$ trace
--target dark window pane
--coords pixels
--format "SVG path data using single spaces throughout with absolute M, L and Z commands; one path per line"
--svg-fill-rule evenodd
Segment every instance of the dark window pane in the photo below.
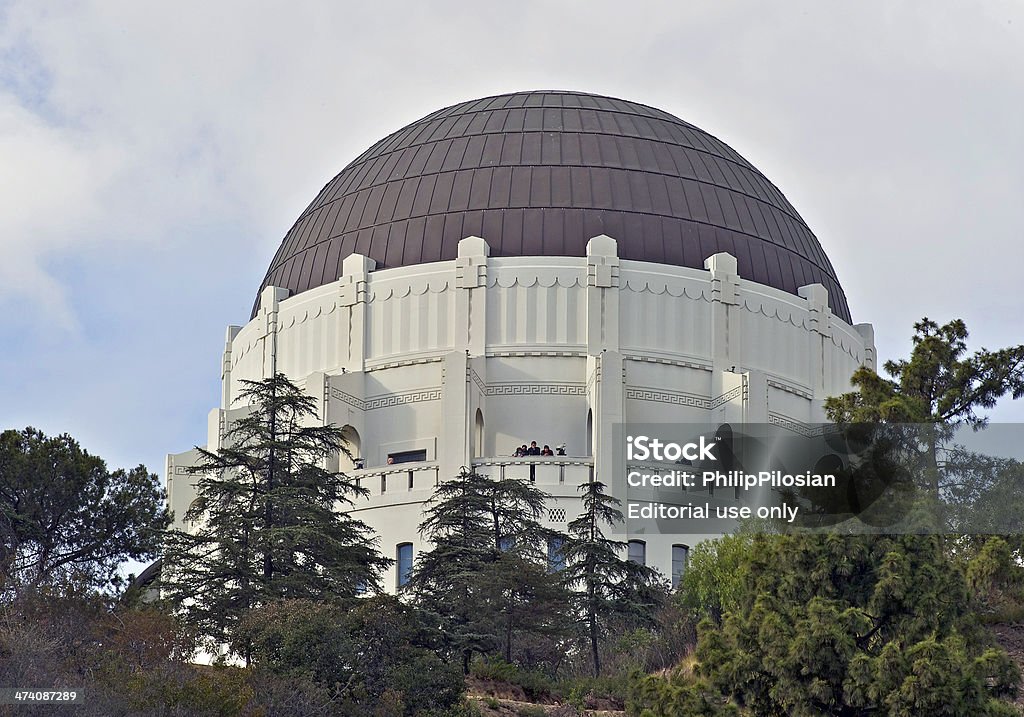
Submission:
M 397 587 L 402 587 L 408 583 L 411 577 L 413 566 L 413 546 L 409 543 L 405 543 L 397 545 L 396 554 Z
M 689 548 L 684 545 L 673 545 L 672 550 L 672 585 L 673 589 L 677 588 L 681 582 L 688 563 Z

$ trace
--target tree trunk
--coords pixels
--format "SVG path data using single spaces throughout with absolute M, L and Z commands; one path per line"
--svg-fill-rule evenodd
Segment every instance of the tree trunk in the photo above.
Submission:
M 267 482 L 267 493 L 265 507 L 265 529 L 269 531 L 272 527 L 273 521 L 272 502 L 271 498 L 274 490 L 275 456 L 274 444 L 276 440 L 276 385 L 272 384 L 271 389 L 271 394 L 269 424 L 269 430 L 270 446 L 268 459 Z M 265 549 L 264 555 L 263 574 L 265 585 L 269 587 L 273 572 L 272 545 L 268 544 Z
M 513 625 L 514 623 L 512 611 L 510 608 L 507 617 L 505 649 L 505 658 L 506 662 L 511 663 L 512 661 L 512 651 L 511 646 L 513 631 Z

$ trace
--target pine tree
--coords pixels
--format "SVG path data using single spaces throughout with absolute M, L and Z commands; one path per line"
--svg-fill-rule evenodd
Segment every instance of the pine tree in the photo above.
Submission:
M 511 478 L 495 480 L 464 468 L 457 478 L 440 484 L 429 502 L 419 531 L 433 546 L 419 556 L 409 584 L 418 605 L 439 617 L 450 653 L 458 654 L 467 673 L 473 654 L 501 654 L 511 662 L 514 639 L 528 633 L 550 634 L 558 621 L 553 614 L 561 597 L 557 577 L 545 570 L 547 540 L 557 535 L 539 523 L 550 496 L 527 482 Z
M 161 535 L 168 522 L 160 481 L 142 465 L 130 470 L 109 470 L 102 458 L 89 454 L 68 434 L 50 437 L 31 427 L 21 431 L 9 430 L 0 433 L 0 599 L 9 599 L 24 591 L 44 588 L 57 591 L 106 591 L 121 586 L 120 567 L 127 560 L 144 560 L 157 556 Z
M 223 447 L 215 451 L 200 449 L 204 460 L 193 469 L 199 474 L 198 497 L 185 516 L 192 529 L 169 532 L 166 543 L 163 582 L 164 595 L 183 608 L 185 618 L 216 644 L 227 644 L 238 621 L 250 610 L 278 599 L 297 598 L 321 601 L 350 597 L 363 590 L 378 591 L 380 572 L 392 562 L 378 552 L 377 539 L 365 524 L 345 510 L 367 492 L 344 475 L 325 468 L 330 457 L 346 449 L 338 427 L 312 425 L 316 418 L 315 401 L 281 374 L 261 381 L 245 381 L 238 400 L 250 409 L 232 422 L 223 439 Z
M 701 625 L 697 654 L 701 681 L 683 687 L 648 679 L 653 714 L 675 714 L 698 699 L 709 684 L 733 703 L 725 706 L 712 699 L 707 704 L 755 717 L 834 715 L 840 717 L 935 715 L 993 717 L 1017 713 L 1004 699 L 1013 694 L 1020 675 L 1015 665 L 978 624 L 961 563 L 954 559 L 955 542 L 945 535 L 831 535 L 759 535 L 742 557 L 740 591 L 719 627 L 707 621 Z M 959 426 L 983 427 L 988 419 L 981 413 L 1003 395 L 1024 396 L 1024 346 L 967 355 L 965 325 L 959 320 L 940 326 L 926 319 L 916 324 L 910 359 L 885 363 L 888 380 L 863 367 L 852 376 L 856 391 L 826 400 L 829 418 L 847 425 L 865 424 L 882 459 L 867 466 L 882 479 L 909 472 L 935 505 L 947 495 L 943 479 L 979 461 L 978 471 L 989 474 L 997 487 L 1006 487 L 1000 472 L 1016 478 L 1016 466 L 964 453 L 951 466 L 944 445 Z M 1011 565 L 1004 555 L 1009 546 L 987 543 L 990 554 L 1002 549 L 1003 557 L 983 553 L 967 567 L 973 584 L 992 586 L 1000 565 Z
M 825 408 L 830 420 L 840 423 L 887 423 L 918 424 L 910 444 L 918 459 L 917 471 L 934 498 L 938 498 L 942 487 L 942 463 L 940 453 L 957 428 L 966 425 L 978 430 L 986 425 L 988 419 L 978 410 L 992 408 L 1000 397 L 1008 395 L 1015 399 L 1024 397 L 1024 344 L 995 351 L 981 349 L 971 354 L 967 353 L 968 332 L 963 320 L 954 320 L 942 326 L 926 318 L 914 324 L 910 358 L 886 362 L 883 369 L 892 378 L 886 379 L 867 367 L 859 368 L 850 379 L 856 391 L 826 399 Z
M 604 493 L 605 485 L 597 480 L 581 484 L 583 512 L 568 525 L 568 536 L 562 549 L 566 564 L 562 577 L 567 589 L 571 591 L 574 613 L 590 651 L 595 677 L 601 674 L 600 647 L 610 621 L 616 617 L 648 622 L 652 619 L 661 596 L 657 584 L 657 572 L 619 556 L 626 543 L 606 537 L 602 526 L 613 527 L 623 522 L 623 514 L 617 507 L 621 501 Z
M 999 699 L 1013 693 L 1018 671 L 1003 651 L 989 647 L 985 635 L 973 623 L 964 575 L 945 552 L 945 542 L 938 536 L 758 535 L 745 563 L 745 587 L 737 608 L 727 614 L 721 629 L 704 622 L 697 653 L 701 675 L 742 708 L 742 713 L 757 716 L 791 715 L 795 717 L 894 715 L 1011 715 L 1015 711 Z

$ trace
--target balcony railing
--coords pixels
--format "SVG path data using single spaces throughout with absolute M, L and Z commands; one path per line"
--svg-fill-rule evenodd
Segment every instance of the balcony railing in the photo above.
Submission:
M 383 495 L 420 490 L 433 490 L 439 479 L 439 468 L 436 461 L 402 463 L 348 471 L 347 474 L 361 486 L 366 488 L 372 496 Z
M 578 485 L 589 481 L 593 473 L 594 461 L 592 457 L 572 457 L 566 456 L 544 457 L 533 456 L 529 457 L 485 457 L 472 459 L 472 467 L 479 473 L 499 479 L 516 478 L 540 485 L 559 485 L 563 484 Z
M 516 478 L 540 485 L 552 486 L 564 484 L 576 486 L 589 481 L 593 474 L 593 457 L 580 457 L 558 456 L 554 457 L 487 457 L 472 459 L 472 468 L 478 472 L 497 479 Z M 347 475 L 359 485 L 368 489 L 370 498 L 396 496 L 413 491 L 432 491 L 441 480 L 450 479 L 456 476 L 440 476 L 438 462 L 428 461 L 380 466 L 346 471 Z

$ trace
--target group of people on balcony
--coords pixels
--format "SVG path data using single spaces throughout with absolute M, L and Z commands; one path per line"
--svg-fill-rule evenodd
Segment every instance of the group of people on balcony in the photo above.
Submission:
M 551 449 L 549 445 L 545 444 L 541 449 L 535 440 L 528 446 L 525 444 L 516 448 L 513 457 L 525 457 L 538 456 L 543 457 L 566 456 L 564 443 L 556 447 L 557 453 Z

